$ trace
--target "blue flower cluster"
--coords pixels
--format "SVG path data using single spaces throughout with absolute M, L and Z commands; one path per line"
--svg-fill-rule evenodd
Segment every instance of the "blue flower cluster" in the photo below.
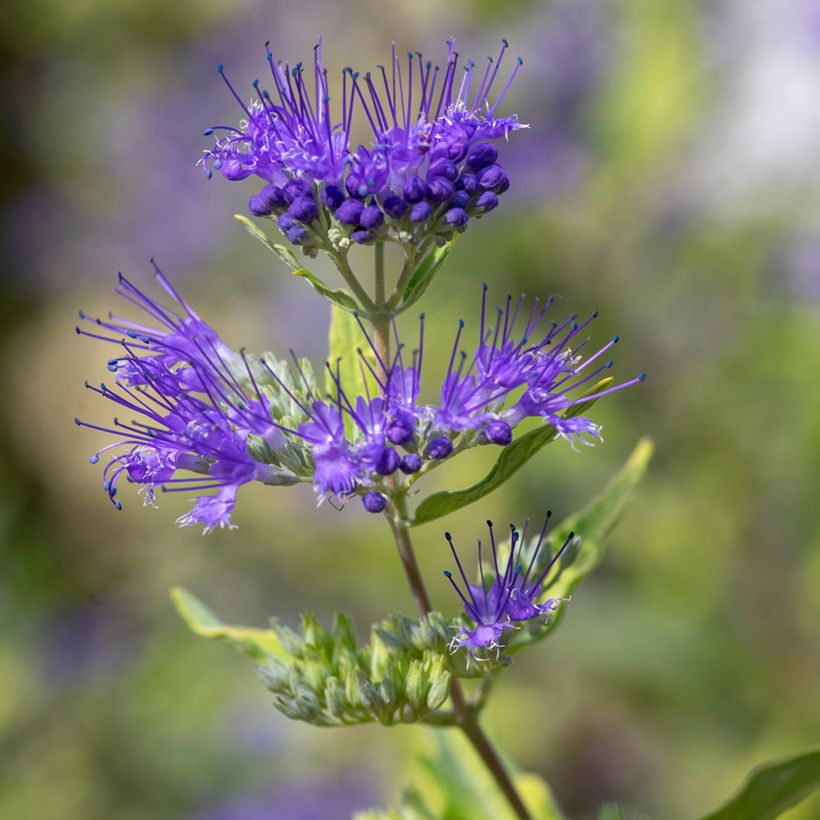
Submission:
M 309 252 L 350 243 L 444 241 L 465 228 L 470 219 L 491 212 L 510 185 L 493 142 L 522 127 L 515 116 L 498 117 L 496 112 L 522 62 L 519 58 L 501 92 L 490 100 L 508 44 L 504 41 L 497 60 L 489 59 L 482 74 L 471 60 L 461 70 L 454 40 L 448 41 L 447 65 L 443 71 L 417 53 L 407 53 L 406 64 L 398 55 L 394 43 L 390 68 L 380 67 L 378 77 L 345 69 L 342 78 L 341 118 L 331 115 L 327 70 L 323 65 L 321 40 L 314 51 L 312 93 L 302 64 L 279 63 L 267 52 L 274 92 L 264 90 L 254 80 L 255 98 L 246 105 L 219 65 L 219 73 L 246 116 L 237 126 L 221 125 L 208 128 L 204 134 L 217 136 L 215 146 L 204 153 L 203 165 L 209 178 L 215 170 L 232 182 L 255 174 L 267 184 L 249 200 L 248 209 L 254 216 L 275 218 L 283 235 Z M 351 145 L 351 124 L 359 109 L 373 134 L 369 145 Z
M 382 512 L 392 491 L 391 476 L 418 474 L 456 452 L 478 444 L 509 445 L 514 427 L 526 417 L 542 417 L 565 439 L 589 443 L 600 434 L 600 426 L 590 419 L 566 413 L 576 404 L 627 387 L 644 376 L 590 394 L 580 390 L 612 366 L 612 360 L 597 364 L 617 340 L 617 336 L 584 360 L 578 352 L 587 340 L 578 337 L 597 314 L 579 323 L 574 315 L 538 330 L 554 299 L 534 302 L 524 322 L 518 321 L 525 297 L 498 308 L 493 326 L 487 326 L 487 287 L 483 289 L 478 343 L 471 355 L 460 349 L 464 322 L 459 325 L 437 403 L 421 401 L 421 374 L 424 355 L 424 317 L 420 322 L 419 344 L 407 361 L 394 324 L 397 352 L 391 362 L 382 361 L 363 324 L 361 329 L 370 351 L 358 354 L 375 387 L 375 395 L 351 395 L 329 366 L 335 396 L 321 394 L 307 364 L 294 358 L 296 372 L 269 356 L 253 357 L 234 351 L 192 310 L 157 267 L 155 277 L 174 302 L 172 307 L 150 297 L 121 275 L 115 292 L 146 316 L 140 323 L 115 316 L 107 320 L 80 315 L 96 329 L 77 333 L 117 344 L 123 352 L 107 362 L 117 384 L 89 388 L 140 418 L 127 424 L 116 419 L 112 428 L 76 422 L 118 436 L 118 441 L 95 454 L 92 462 L 113 451 L 104 473 L 104 486 L 115 506 L 120 477 L 146 487 L 146 502 L 154 504 L 156 487 L 180 491 L 217 490 L 215 496 L 201 496 L 180 524 L 202 523 L 206 529 L 229 525 L 238 487 L 251 481 L 282 485 L 310 481 L 320 496 L 361 497 L 366 511 Z M 176 478 L 177 471 L 195 472 L 202 477 Z M 512 393 L 518 399 L 504 403 Z

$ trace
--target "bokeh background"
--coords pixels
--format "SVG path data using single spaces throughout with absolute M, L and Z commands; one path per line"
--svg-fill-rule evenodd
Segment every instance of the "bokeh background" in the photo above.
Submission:
M 601 309 L 597 339 L 620 332 L 619 373 L 649 372 L 648 382 L 595 407 L 607 442 L 578 453 L 553 444 L 500 491 L 446 524 L 465 542 L 479 535 L 484 519 L 519 521 L 550 506 L 561 516 L 586 502 L 618 467 L 642 433 L 652 434 L 659 448 L 649 476 L 613 539 L 604 565 L 578 593 L 556 637 L 516 662 L 487 712 L 491 733 L 520 765 L 547 777 L 569 816 L 586 819 L 603 800 L 617 800 L 650 817 L 693 817 L 719 804 L 755 763 L 816 742 L 820 733 L 820 407 L 820 4 L 815 0 L 663 0 L 491 0 L 403 3 L 297 0 L 10 0 L 0 20 L 3 99 L 3 261 L 0 386 L 0 816 L 11 820 L 336 818 L 396 798 L 419 734 L 415 728 L 319 730 L 283 718 L 245 660 L 186 631 L 167 598 L 171 584 L 188 586 L 231 622 L 263 625 L 271 613 L 293 622 L 305 607 L 328 619 L 336 607 L 353 611 L 362 632 L 388 610 L 413 611 L 383 522 L 356 510 L 317 509 L 309 488 L 245 487 L 235 517 L 240 529 L 205 536 L 172 524 L 186 502 L 166 496 L 158 511 L 143 509 L 134 494 L 116 514 L 87 459 L 99 439 L 71 424 L 74 415 L 104 420 L 110 412 L 81 386 L 104 378 L 108 349 L 74 335 L 75 311 L 106 312 L 118 269 L 147 284 L 152 254 L 231 345 L 282 352 L 289 345 L 321 362 L 329 317 L 325 306 L 232 220 L 254 187 L 204 179 L 195 162 L 206 143 L 201 128 L 238 115 L 213 68 L 222 61 L 243 89 L 264 69 L 264 40 L 285 59 L 305 59 L 320 32 L 331 68 L 386 61 L 391 42 L 435 56 L 456 33 L 462 54 L 481 60 L 506 36 L 526 63 L 506 106 L 533 127 L 513 135 L 503 157 L 513 183 L 501 209 L 467 232 L 424 303 L 433 337 L 448 345 L 457 318 L 475 321 L 484 278 L 496 292 L 561 293 L 567 310 Z M 418 547 L 436 605 L 453 614 L 457 607 L 439 572 L 448 562 L 439 521 L 417 530 Z M 437 472 L 438 486 L 470 484 L 492 461 L 483 449 Z M 816 798 L 788 816 L 820 817 Z

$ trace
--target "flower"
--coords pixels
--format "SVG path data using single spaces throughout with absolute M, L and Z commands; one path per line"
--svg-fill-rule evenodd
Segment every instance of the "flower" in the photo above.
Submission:
M 514 427 L 527 416 L 542 416 L 569 441 L 598 435 L 601 428 L 590 419 L 569 416 L 567 410 L 591 397 L 572 393 L 613 364 L 583 372 L 617 341 L 617 337 L 584 361 L 578 352 L 587 342 L 569 345 L 597 314 L 579 324 L 574 315 L 538 334 L 542 317 L 555 300 L 534 301 L 520 332 L 515 331 L 525 299 L 498 309 L 494 328 L 486 323 L 486 285 L 483 292 L 478 344 L 471 357 L 459 349 L 465 323 L 460 323 L 437 404 L 420 402 L 425 320 L 420 316 L 418 346 L 408 358 L 393 323 L 396 351 L 391 361 L 383 361 L 362 321 L 358 321 L 369 351 L 359 350 L 365 396 L 349 393 L 337 370 L 327 367 L 336 397 L 322 396 L 308 367 L 291 351 L 297 373 L 269 355 L 255 357 L 233 351 L 180 295 L 154 263 L 155 278 L 171 300 L 170 306 L 148 295 L 121 274 L 114 292 L 144 315 L 141 322 L 115 316 L 104 319 L 79 314 L 94 330 L 77 329 L 77 333 L 117 345 L 120 353 L 107 361 L 116 379 L 115 387 L 86 385 L 95 393 L 134 414 L 136 420 L 107 427 L 76 422 L 119 437 L 92 457 L 94 463 L 106 452 L 111 456 L 103 472 L 104 488 L 117 508 L 120 478 L 144 486 L 146 504 L 156 504 L 156 489 L 197 493 L 194 508 L 178 520 L 181 525 L 202 523 L 206 530 L 230 525 L 238 488 L 252 481 L 278 485 L 310 481 L 319 497 L 337 496 L 342 502 L 358 494 L 366 511 L 377 514 L 386 508 L 395 481 L 421 472 L 467 448 L 479 444 L 510 445 Z M 603 384 L 596 397 L 640 381 L 640 377 L 611 388 Z M 504 402 L 514 390 L 519 398 L 509 407 Z M 195 477 L 182 478 L 177 473 L 193 472 Z
M 89 389 L 135 416 L 129 423 L 115 418 L 111 428 L 74 420 L 79 425 L 114 435 L 118 439 L 91 456 L 91 463 L 97 463 L 103 455 L 111 456 L 103 472 L 103 486 L 115 507 L 119 510 L 118 483 L 122 477 L 145 487 L 145 503 L 155 505 L 156 489 L 198 493 L 194 507 L 177 521 L 182 525 L 203 524 L 206 532 L 218 527 L 230 526 L 238 488 L 253 480 L 279 485 L 296 483 L 300 477 L 289 468 L 284 450 L 286 428 L 275 417 L 284 415 L 259 388 L 246 355 L 232 352 L 212 329 L 194 313 L 155 265 L 156 278 L 177 304 L 172 309 L 145 294 L 121 275 L 115 291 L 160 327 L 114 317 L 107 321 L 89 318 L 81 311 L 81 318 L 127 338 L 119 339 L 77 329 L 77 333 L 120 345 L 123 353 L 107 362 L 117 379 L 115 387 L 86 385 Z M 176 477 L 179 471 L 196 473 L 201 477 Z M 217 490 L 214 495 L 198 495 L 207 490 Z
M 464 605 L 465 616 L 476 625 L 472 629 L 461 624 L 449 647 L 454 652 L 463 647 L 472 659 L 485 660 L 478 655 L 479 650 L 496 650 L 497 655 L 503 647 L 500 641 L 505 630 L 516 628 L 514 623 L 521 623 L 543 616 L 548 619 L 564 598 L 551 598 L 539 603 L 546 577 L 576 537 L 571 531 L 563 544 L 534 581 L 530 581 L 530 576 L 537 563 L 551 516 L 549 511 L 542 529 L 531 551 L 526 572 L 522 573 L 522 555 L 526 538 L 527 522 L 520 533 L 510 524 L 511 538 L 506 564 L 500 567 L 492 521 L 487 521 L 492 553 L 492 562 L 489 568 L 493 573 L 489 585 L 486 581 L 481 539 L 478 540 L 478 556 L 479 584 L 470 584 L 459 558 L 450 533 L 444 533 L 462 578 L 464 592 L 448 570 L 444 572 Z
M 249 199 L 248 208 L 254 216 L 275 218 L 284 236 L 311 252 L 320 247 L 341 250 L 351 242 L 365 244 L 384 240 L 419 246 L 429 241 L 443 242 L 498 205 L 498 197 L 510 187 L 494 142 L 523 127 L 515 115 L 502 116 L 497 112 L 523 62 L 517 61 L 500 91 L 498 75 L 509 44 L 504 40 L 497 60 L 489 59 L 483 72 L 470 60 L 460 69 L 459 56 L 451 37 L 444 69 L 410 51 L 404 62 L 393 43 L 390 67 L 362 75 L 348 67 L 342 72 L 341 115 L 332 115 L 327 70 L 323 63 L 321 38 L 314 49 L 312 80 L 306 80 L 303 65 L 282 64 L 266 51 L 274 91 L 261 90 L 259 79 L 253 82 L 254 96 L 246 105 L 220 65 L 218 72 L 245 115 L 238 125 L 218 125 L 207 128 L 203 134 L 217 137 L 214 147 L 205 151 L 202 164 L 209 179 L 215 170 L 232 182 L 256 175 L 266 185 Z M 352 120 L 357 112 L 366 120 L 373 137 L 367 145 L 350 144 Z

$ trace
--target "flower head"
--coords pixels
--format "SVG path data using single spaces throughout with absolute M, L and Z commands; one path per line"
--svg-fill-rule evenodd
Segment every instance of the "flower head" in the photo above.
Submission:
M 521 533 L 511 524 L 510 544 L 506 562 L 499 565 L 498 552 L 492 522 L 487 521 L 491 547 L 492 559 L 488 569 L 492 574 L 490 582 L 486 579 L 481 539 L 478 540 L 478 585 L 470 583 L 454 546 L 450 532 L 445 534 L 463 582 L 463 590 L 448 571 L 443 572 L 463 603 L 466 617 L 476 625 L 472 629 L 462 624 L 451 642 L 451 650 L 456 651 L 464 646 L 472 659 L 485 660 L 477 654 L 481 650 L 500 652 L 504 645 L 500 642 L 505 630 L 516 628 L 515 624 L 544 616 L 548 619 L 564 598 L 551 598 L 539 603 L 543 590 L 543 584 L 552 569 L 574 539 L 574 533 L 570 532 L 564 543 L 535 578 L 530 577 L 536 567 L 551 515 L 548 511 L 544 525 L 533 548 L 525 572 L 521 561 L 526 538 L 527 522 Z
M 103 485 L 113 504 L 119 509 L 119 482 L 122 478 L 145 487 L 145 503 L 155 505 L 156 489 L 198 494 L 193 508 L 179 519 L 180 525 L 203 524 L 206 532 L 218 526 L 229 526 L 238 487 L 255 480 L 270 484 L 294 484 L 300 479 L 277 454 L 284 455 L 285 433 L 292 432 L 280 422 L 282 414 L 259 387 L 246 354 L 236 354 L 186 304 L 155 265 L 156 278 L 177 304 L 171 308 L 148 296 L 121 275 L 116 293 L 145 313 L 145 324 L 118 318 L 92 320 L 81 312 L 81 318 L 121 337 L 93 333 L 76 328 L 80 334 L 118 345 L 122 354 L 108 361 L 108 367 L 116 376 L 115 386 L 85 384 L 89 389 L 133 416 L 128 422 L 115 418 L 111 428 L 74 420 L 79 425 L 111 434 L 118 438 L 91 457 L 93 464 L 106 455 L 109 459 L 103 472 Z M 179 472 L 196 474 L 192 477 L 178 477 Z M 199 495 L 208 490 L 216 490 L 215 495 Z
M 501 116 L 498 109 L 522 63 L 519 57 L 505 82 L 498 76 L 509 45 L 504 40 L 497 60 L 490 58 L 482 71 L 470 60 L 461 67 L 453 38 L 449 40 L 445 67 L 435 66 L 416 51 L 401 59 L 394 43 L 389 66 L 362 75 L 348 66 L 342 73 L 340 114 L 333 116 L 321 40 L 315 46 L 312 71 L 276 61 L 267 50 L 272 90 L 263 90 L 258 79 L 253 82 L 253 98 L 246 104 L 220 65 L 217 70 L 245 115 L 238 125 L 214 125 L 204 132 L 217 138 L 214 147 L 204 152 L 203 166 L 209 179 L 215 171 L 233 182 L 255 175 L 266 185 L 249 199 L 248 210 L 255 216 L 275 218 L 284 236 L 311 252 L 317 248 L 387 240 L 418 245 L 431 239 L 442 242 L 494 208 L 509 185 L 494 142 L 522 126 L 515 115 Z M 351 129 L 356 113 L 365 121 L 372 137 L 368 144 L 351 145 Z

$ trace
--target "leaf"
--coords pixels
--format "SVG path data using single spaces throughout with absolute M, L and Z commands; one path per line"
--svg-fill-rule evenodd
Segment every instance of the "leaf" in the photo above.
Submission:
M 572 531 L 580 540 L 581 547 L 574 561 L 563 569 L 556 584 L 549 587 L 549 597 L 568 597 L 572 591 L 601 561 L 606 538 L 620 518 L 635 489 L 645 473 L 654 450 L 654 443 L 647 437 L 643 437 L 638 443 L 624 465 L 601 492 L 581 511 L 570 516 L 555 528 L 554 542 L 562 544 Z M 542 631 L 533 635 L 525 633 L 507 648 L 511 654 L 530 644 L 542 640 L 561 623 L 566 608 L 562 607 Z
M 820 788 L 820 746 L 814 746 L 798 753 L 763 764 L 752 770 L 738 792 L 716 811 L 705 816 L 702 820 L 768 820 L 776 817 Z
M 528 433 L 504 447 L 494 465 L 481 481 L 465 489 L 456 491 L 444 491 L 433 494 L 419 504 L 413 522 L 413 526 L 426 523 L 453 512 L 476 501 L 492 492 L 504 483 L 541 449 L 556 438 L 557 432 L 552 425 L 546 424 L 541 427 Z M 574 405 L 565 413 L 565 417 L 578 416 L 594 404 L 595 399 Z M 606 388 L 613 381 L 611 377 L 601 381 L 587 391 L 587 395 L 592 395 Z
M 467 740 L 459 732 L 431 731 L 427 736 L 429 750 L 422 753 L 419 758 L 423 768 L 419 778 L 422 782 L 417 785 L 436 817 L 459 818 L 492 818 L 499 820 L 514 820 L 515 815 L 497 784 Z M 563 816 L 553 798 L 548 784 L 535 774 L 518 774 L 513 771 L 512 777 L 518 792 L 533 818 L 540 820 L 560 820 Z
M 618 805 L 614 804 L 605 804 L 599 808 L 595 820 L 626 820 L 624 813 Z
M 243 225 L 250 235 L 259 241 L 279 258 L 285 265 L 291 269 L 294 275 L 302 278 L 306 281 L 322 296 L 345 310 L 352 311 L 357 309 L 358 305 L 351 295 L 345 290 L 332 288 L 321 279 L 299 263 L 294 253 L 286 246 L 275 243 L 255 224 L 244 215 L 234 214 L 235 218 Z
M 432 250 L 423 258 L 414 271 L 406 287 L 405 291 L 397 309 L 399 313 L 407 309 L 419 300 L 445 261 L 458 238 L 458 234 L 456 234 L 445 244 Z
M 358 309 L 358 305 L 354 298 L 346 291 L 341 289 L 334 289 L 330 287 L 319 278 L 308 270 L 303 267 L 293 271 L 293 274 L 302 278 L 308 282 L 314 289 L 318 293 L 332 303 L 346 311 L 352 312 Z
M 226 625 L 204 604 L 191 593 L 180 587 L 173 587 L 170 592 L 171 599 L 178 613 L 193 632 L 203 637 L 218 639 L 258 662 L 268 661 L 271 657 L 286 660 L 291 657 L 282 647 L 276 635 L 272 630 L 247 627 L 236 627 Z
M 338 361 L 338 373 L 342 388 L 351 401 L 355 402 L 356 396 L 378 395 L 379 388 L 374 378 L 361 361 L 356 349 L 362 349 L 362 353 L 373 369 L 377 372 L 375 358 L 367 342 L 355 316 L 351 313 L 334 306 L 331 310 L 331 320 L 329 332 L 329 347 L 328 360 L 335 375 Z M 335 398 L 337 393 L 336 384 L 327 369 L 325 382 L 328 393 Z M 345 414 L 345 425 L 347 430 L 349 420 L 349 414 Z

